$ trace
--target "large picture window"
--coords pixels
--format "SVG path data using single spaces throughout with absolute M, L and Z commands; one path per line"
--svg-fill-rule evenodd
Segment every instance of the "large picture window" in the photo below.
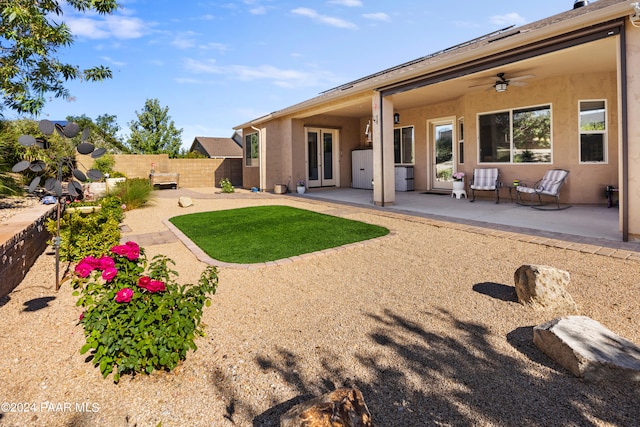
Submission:
M 604 100 L 595 100 L 591 101 L 580 101 L 579 106 L 580 154 L 580 163 L 602 163 L 607 161 L 606 156 L 606 134 L 607 130 L 606 117 L 606 105 Z
M 259 133 L 252 133 L 245 136 L 245 165 L 249 167 L 255 166 L 259 166 Z
M 414 165 L 414 143 L 413 139 L 414 129 L 413 127 L 394 128 L 394 159 L 396 164 L 403 164 Z
M 479 137 L 479 163 L 550 163 L 552 150 L 551 135 L 551 109 L 550 105 L 524 108 L 479 115 L 478 119 Z

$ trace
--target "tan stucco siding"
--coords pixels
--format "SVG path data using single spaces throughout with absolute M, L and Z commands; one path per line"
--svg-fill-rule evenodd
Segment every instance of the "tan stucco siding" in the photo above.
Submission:
M 627 190 L 629 199 L 628 206 L 629 217 L 628 220 L 629 228 L 628 230 L 630 235 L 636 238 L 640 238 L 640 75 L 637 70 L 640 70 L 640 28 L 636 28 L 628 25 L 626 30 L 627 70 L 628 110 L 627 114 L 628 118 L 628 186 Z

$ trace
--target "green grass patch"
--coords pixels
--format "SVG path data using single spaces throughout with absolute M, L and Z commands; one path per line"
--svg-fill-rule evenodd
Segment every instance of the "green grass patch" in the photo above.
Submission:
M 387 228 L 286 206 L 262 206 L 191 214 L 171 218 L 170 221 L 206 253 L 216 260 L 233 263 L 257 263 L 277 260 L 383 236 L 390 232 Z

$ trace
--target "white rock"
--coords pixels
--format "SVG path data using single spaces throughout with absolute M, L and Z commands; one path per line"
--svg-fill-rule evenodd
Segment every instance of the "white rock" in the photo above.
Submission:
M 598 322 L 585 316 L 564 316 L 535 327 L 533 331 L 533 340 L 536 346 L 559 364 L 578 377 L 591 381 L 606 381 L 618 384 L 622 382 L 640 385 L 640 348 L 633 343 L 617 335 Z

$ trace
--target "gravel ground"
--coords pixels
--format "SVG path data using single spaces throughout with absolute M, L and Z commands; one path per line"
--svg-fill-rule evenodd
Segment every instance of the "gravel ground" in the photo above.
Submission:
M 532 311 L 514 301 L 513 274 L 521 264 L 543 264 L 565 269 L 572 275 L 568 289 L 583 313 L 633 342 L 640 343 L 638 263 L 428 225 L 416 218 L 383 216 L 371 211 L 292 198 L 248 193 L 229 195 L 204 194 L 191 208 L 180 208 L 169 189 L 150 206 L 127 213 L 124 223 L 131 229 L 129 236 L 165 230 L 161 219 L 191 212 L 270 204 L 286 204 L 382 225 L 396 231 L 394 236 L 345 250 L 270 267 L 250 269 L 221 268 L 219 289 L 203 316 L 208 336 L 197 340 L 198 347 L 174 372 L 124 378 L 116 386 L 78 352 L 84 341 L 77 319 L 81 311 L 67 283 L 54 292 L 54 257 L 43 254 L 15 292 L 0 300 L 0 353 L 0 398 L 3 402 L 0 425 L 16 426 L 277 426 L 280 415 L 294 404 L 346 384 L 360 387 L 377 426 L 481 425 L 514 426 L 635 426 L 640 418 L 639 391 L 613 384 L 593 385 L 576 378 L 543 355 L 532 343 L 532 327 L 553 318 L 555 314 Z M 182 283 L 194 283 L 205 266 L 180 242 L 147 246 L 147 255 L 166 254 L 175 259 Z

